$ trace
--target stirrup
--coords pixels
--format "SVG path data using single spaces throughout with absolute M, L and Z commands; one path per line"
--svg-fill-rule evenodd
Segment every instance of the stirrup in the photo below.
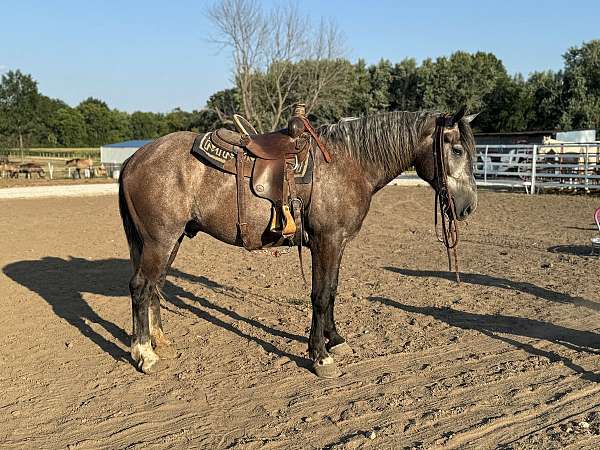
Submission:
M 284 218 L 284 227 L 281 233 L 284 237 L 291 237 L 296 233 L 297 229 L 294 219 L 291 213 L 288 205 L 282 205 L 282 211 Z
M 279 223 L 280 222 L 277 208 L 273 206 L 272 209 L 272 213 L 269 231 L 274 232 L 278 232 L 280 228 Z

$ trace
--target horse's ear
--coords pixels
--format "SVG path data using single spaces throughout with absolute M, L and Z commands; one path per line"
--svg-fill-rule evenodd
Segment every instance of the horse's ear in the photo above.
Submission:
M 466 105 L 464 105 L 460 107 L 460 108 L 452 117 L 451 121 L 451 125 L 453 126 L 459 122 L 463 117 L 466 111 Z
M 471 114 L 464 117 L 464 119 L 467 123 L 471 123 L 479 114 L 480 113 L 474 113 L 476 114 Z

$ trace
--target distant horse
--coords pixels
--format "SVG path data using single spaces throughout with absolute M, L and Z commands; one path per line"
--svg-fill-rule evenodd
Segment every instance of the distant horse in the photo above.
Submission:
M 472 170 L 475 148 L 470 122 L 474 116 L 464 117 L 464 108 L 447 119 L 437 112 L 394 112 L 377 114 L 318 128 L 317 134 L 331 152 L 332 161 L 328 164 L 319 150 L 311 151 L 314 162 L 312 185 L 298 185 L 298 195 L 309 200 L 304 209 L 305 236 L 296 235 L 310 250 L 312 257 L 312 321 L 308 345 L 309 356 L 316 374 L 323 377 L 334 377 L 340 374 L 331 355 L 346 352 L 351 349 L 337 331 L 334 319 L 334 306 L 340 264 L 345 245 L 356 236 L 369 209 L 372 196 L 405 170 L 414 166 L 419 176 L 441 191 L 439 165 L 432 151 L 435 141 L 440 146 L 447 188 L 454 200 L 456 218 L 464 220 L 477 206 L 476 186 Z M 119 183 L 119 204 L 134 272 L 129 285 L 132 301 L 133 329 L 130 354 L 140 370 L 152 374 L 167 367 L 164 360 L 176 354 L 163 332 L 160 314 L 160 299 L 167 272 L 175 258 L 184 236 L 192 237 L 201 231 L 231 245 L 243 246 L 242 236 L 237 225 L 238 213 L 236 177 L 197 160 L 190 152 L 197 133 L 176 131 L 142 147 L 123 165 Z M 256 247 L 276 243 L 267 239 L 271 213 L 271 202 L 249 194 L 245 201 L 248 240 Z M 309 144 L 316 148 L 314 139 Z
M 102 164 L 101 165 L 93 168 L 93 172 L 92 172 L 94 177 L 106 177 L 107 175 L 107 171 L 106 167 Z
M 26 163 L 19 165 L 18 173 L 24 173 L 26 178 L 32 178 L 32 174 L 37 174 L 39 178 L 45 178 L 45 172 L 43 168 L 39 165 L 34 163 Z
M 15 164 L 12 164 L 8 162 L 4 162 L 0 164 L 0 174 L 2 178 L 6 177 L 13 178 L 18 177 L 19 169 Z
M 81 170 L 90 169 L 90 172 L 93 173 L 93 159 L 74 158 L 66 161 L 65 166 L 68 167 L 75 168 L 78 174 L 78 177 L 81 178 Z

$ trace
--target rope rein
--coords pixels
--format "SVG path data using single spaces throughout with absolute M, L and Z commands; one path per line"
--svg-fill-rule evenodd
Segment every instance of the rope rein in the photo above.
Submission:
M 456 212 L 454 199 L 448 188 L 448 184 L 444 152 L 444 129 L 450 122 L 451 118 L 445 115 L 443 115 L 437 118 L 433 139 L 433 153 L 435 173 L 436 192 L 434 204 L 434 225 L 437 239 L 444 244 L 447 252 L 449 271 L 452 271 L 452 258 L 454 261 L 454 268 L 457 283 L 460 283 L 458 260 L 456 249 L 459 239 L 459 233 L 456 221 Z M 441 227 L 438 227 L 438 214 L 441 218 Z

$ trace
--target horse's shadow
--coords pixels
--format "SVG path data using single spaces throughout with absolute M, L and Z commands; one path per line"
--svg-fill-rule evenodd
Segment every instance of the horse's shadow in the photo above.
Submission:
M 571 245 L 557 245 L 549 247 L 546 251 L 553 253 L 565 254 L 579 256 L 593 256 L 594 252 L 591 245 L 577 245 L 573 244 Z
M 600 312 L 600 303 L 595 302 L 581 297 L 575 297 L 568 294 L 555 291 L 539 286 L 529 282 L 516 281 L 505 278 L 483 274 L 471 273 L 460 273 L 461 282 L 483 286 L 500 288 L 508 290 L 514 290 L 529 294 L 552 302 L 582 306 L 595 311 Z M 434 277 L 446 279 L 452 281 L 455 279 L 455 274 L 451 272 L 420 270 L 416 270 L 393 267 L 385 267 L 385 269 L 403 275 L 419 277 Z
M 18 283 L 42 297 L 50 305 L 57 316 L 64 319 L 116 360 L 128 360 L 128 354 L 112 340 L 106 338 L 94 329 L 94 324 L 98 324 L 117 341 L 127 346 L 129 341 L 126 332 L 120 327 L 98 315 L 84 299 L 83 293 L 92 293 L 110 296 L 122 296 L 127 294 L 129 266 L 126 260 L 113 259 L 94 261 L 74 257 L 66 259 L 55 257 L 45 257 L 39 260 L 20 261 L 6 265 L 3 269 L 4 274 Z
M 552 351 L 544 350 L 501 334 L 510 334 L 557 343 L 573 350 L 595 354 L 600 354 L 600 336 L 594 332 L 576 330 L 538 320 L 511 316 L 478 314 L 447 308 L 407 305 L 388 298 L 372 296 L 369 300 L 399 309 L 409 313 L 428 315 L 451 326 L 467 330 L 476 330 L 487 336 L 501 341 L 523 350 L 531 354 L 548 358 L 552 362 L 562 361 L 564 365 L 588 380 L 600 383 L 600 374 L 593 373 L 574 363 L 571 359 L 562 356 Z
M 116 360 L 131 361 L 128 353 L 113 341 L 118 341 L 127 348 L 130 341 L 125 330 L 114 323 L 98 315 L 90 306 L 84 298 L 84 293 L 89 293 L 107 296 L 130 296 L 127 288 L 131 272 L 131 266 L 128 260 L 115 258 L 100 260 L 91 260 L 74 257 L 64 259 L 56 257 L 45 257 L 38 260 L 20 261 L 6 265 L 3 269 L 5 275 L 40 296 L 50 305 L 57 316 L 63 318 L 104 351 Z M 215 311 L 227 316 L 233 320 L 247 323 L 275 337 L 284 338 L 305 342 L 306 338 L 267 326 L 255 320 L 247 318 L 230 309 L 221 307 L 204 298 L 193 295 L 174 283 L 167 281 L 164 289 L 166 301 L 180 309 L 186 310 L 211 323 L 259 344 L 265 351 L 289 358 L 301 367 L 309 367 L 309 361 L 281 350 L 275 345 L 252 334 L 244 333 L 231 324 L 211 314 L 207 310 Z M 233 289 L 201 276 L 194 276 L 172 268 L 169 275 L 201 284 L 205 287 L 216 292 L 227 292 Z M 115 339 L 106 338 L 93 328 L 98 324 Z M 190 303 L 182 301 L 186 298 Z

